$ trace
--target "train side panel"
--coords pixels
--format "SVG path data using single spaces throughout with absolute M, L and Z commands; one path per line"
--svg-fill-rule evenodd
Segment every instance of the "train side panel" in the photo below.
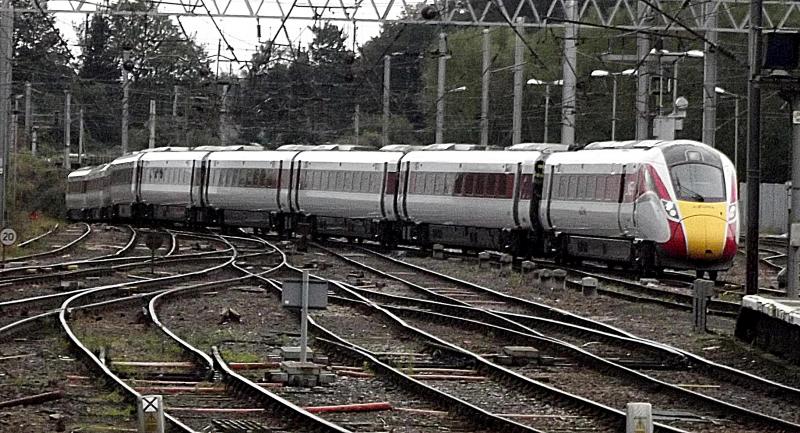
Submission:
M 146 216 L 157 220 L 178 221 L 186 221 L 189 217 L 189 210 L 194 206 L 199 206 L 201 202 L 199 185 L 197 181 L 200 177 L 202 161 L 209 152 L 190 152 L 156 152 L 145 154 L 140 161 L 141 172 L 139 189 L 141 202 L 146 208 Z
M 530 201 L 531 175 L 535 161 L 541 156 L 541 152 L 473 151 L 412 151 L 404 157 L 401 166 L 401 214 L 406 220 L 417 223 L 482 227 L 497 229 L 530 228 Z

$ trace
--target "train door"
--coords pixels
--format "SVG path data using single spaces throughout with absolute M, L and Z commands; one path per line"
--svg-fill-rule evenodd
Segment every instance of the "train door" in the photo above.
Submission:
M 622 176 L 620 186 L 620 195 L 618 217 L 618 221 L 620 230 L 623 235 L 634 235 L 636 227 L 634 215 L 635 215 L 636 199 L 638 195 L 639 175 L 639 164 L 627 164 L 622 166 Z
M 403 162 L 401 165 L 401 170 L 399 174 L 399 185 L 397 196 L 401 203 L 400 210 L 402 219 L 408 219 L 407 200 L 407 194 L 409 178 L 410 168 L 410 162 Z

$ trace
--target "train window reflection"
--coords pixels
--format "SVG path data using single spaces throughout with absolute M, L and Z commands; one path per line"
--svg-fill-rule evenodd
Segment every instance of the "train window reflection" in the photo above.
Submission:
M 682 200 L 698 202 L 717 202 L 725 200 L 725 191 L 723 175 L 721 169 L 705 164 L 689 163 L 673 166 L 670 170 L 673 186 L 677 195 L 678 199 Z

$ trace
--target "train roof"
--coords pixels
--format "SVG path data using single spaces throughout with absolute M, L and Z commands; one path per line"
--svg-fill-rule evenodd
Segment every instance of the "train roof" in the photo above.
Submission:
M 71 179 L 82 178 L 89 174 L 95 167 L 91 166 L 87 167 L 82 167 L 73 171 L 68 174 L 68 180 Z
M 202 158 L 210 152 L 205 151 L 184 151 L 180 152 L 153 152 L 142 155 L 141 160 L 144 161 L 184 161 L 197 160 Z
M 294 144 L 288 144 L 286 145 L 282 145 L 280 146 L 275 150 L 280 151 L 299 151 L 310 150 L 314 148 L 315 147 L 314 145 Z
M 447 163 L 495 163 L 504 164 L 522 162 L 533 163 L 541 157 L 542 152 L 534 151 L 520 151 L 510 152 L 503 150 L 497 150 L 493 151 L 438 151 L 434 152 L 424 151 L 416 151 L 406 154 L 403 160 L 405 162 L 424 162 Z
M 210 145 L 200 146 L 195 147 L 191 150 L 196 151 L 259 151 L 264 150 L 263 146 L 256 144 L 252 144 L 248 145 L 241 145 L 219 146 Z
M 567 151 L 570 146 L 556 143 L 518 143 L 507 148 L 504 150 L 513 151 L 537 151 L 546 152 Z
M 208 160 L 211 161 L 261 161 L 265 162 L 276 161 L 285 161 L 290 160 L 299 152 L 295 151 L 281 151 L 275 150 L 267 151 L 264 150 L 260 151 L 249 151 L 245 152 L 233 151 L 214 152 L 210 154 Z
M 372 163 L 395 162 L 405 155 L 401 152 L 362 151 L 309 151 L 300 153 L 297 159 L 304 162 L 355 163 Z
M 610 141 L 594 142 L 587 145 L 582 150 L 624 149 L 649 149 L 678 144 L 690 144 L 710 148 L 710 146 L 700 142 L 692 140 L 629 140 L 625 141 Z
M 435 143 L 423 147 L 421 150 L 428 151 L 474 151 L 485 150 L 485 146 L 480 145 L 476 144 L 462 143 Z

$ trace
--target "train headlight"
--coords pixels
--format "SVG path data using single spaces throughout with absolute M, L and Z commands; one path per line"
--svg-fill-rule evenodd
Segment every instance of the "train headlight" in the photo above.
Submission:
M 732 221 L 736 219 L 738 215 L 738 208 L 736 204 L 730 204 L 728 208 L 728 212 L 727 217 L 728 221 Z
M 677 207 L 674 202 L 667 200 L 662 200 L 662 204 L 667 215 L 668 219 L 675 221 L 679 221 L 679 215 Z

